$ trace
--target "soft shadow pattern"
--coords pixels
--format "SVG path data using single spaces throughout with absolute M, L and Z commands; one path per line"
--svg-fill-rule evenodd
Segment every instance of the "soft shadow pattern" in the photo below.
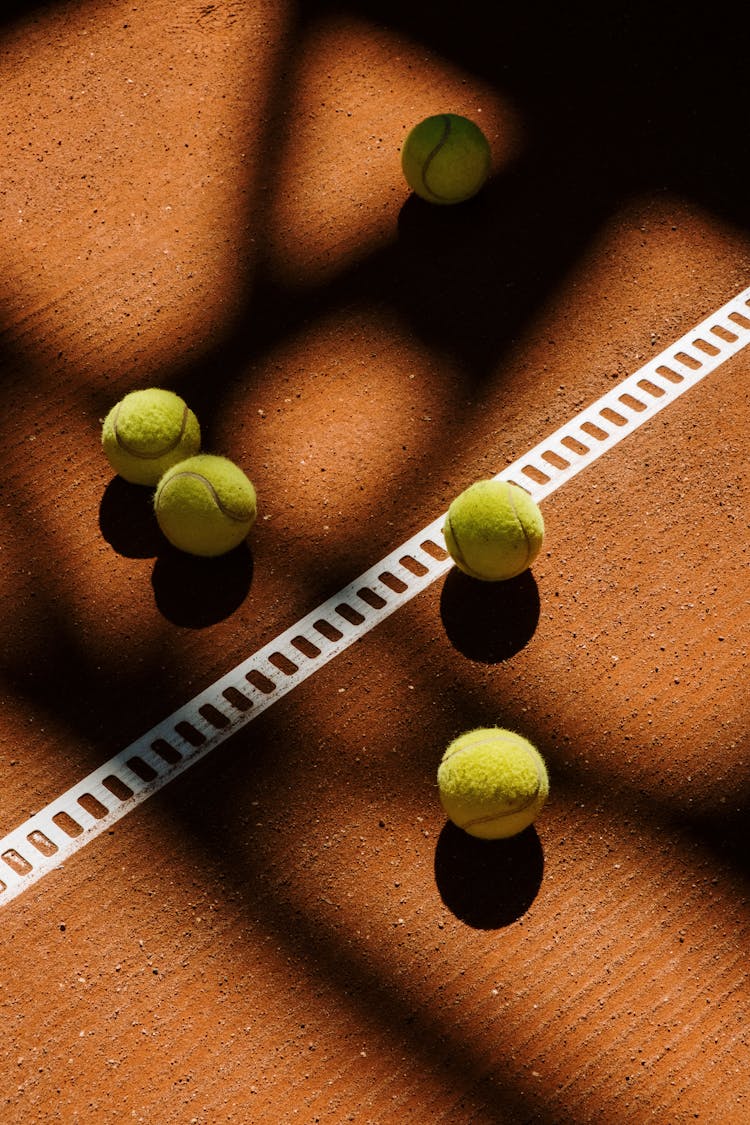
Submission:
M 198 629 L 212 625 L 230 616 L 243 603 L 252 583 L 253 559 L 247 542 L 224 555 L 214 558 L 195 557 L 170 547 L 162 550 L 154 565 L 152 581 L 157 607 L 166 618 L 176 625 Z
M 436 884 L 444 904 L 459 920 L 476 929 L 493 929 L 505 927 L 518 920 L 531 906 L 541 885 L 544 864 L 543 853 L 537 832 L 532 826 L 511 839 L 490 841 L 472 837 L 448 821 L 437 840 L 434 865 Z
M 487 664 L 498 663 L 509 659 L 523 648 L 534 634 L 539 620 L 540 602 L 537 584 L 530 569 L 513 579 L 501 582 L 485 582 L 469 577 L 455 567 L 448 574 L 443 585 L 440 607 L 442 621 L 448 637 L 455 648 L 470 659 Z
M 115 475 L 105 490 L 100 504 L 99 523 L 102 535 L 118 554 L 130 558 L 153 558 L 163 549 L 164 543 L 153 509 L 153 490 L 140 485 L 132 484 Z

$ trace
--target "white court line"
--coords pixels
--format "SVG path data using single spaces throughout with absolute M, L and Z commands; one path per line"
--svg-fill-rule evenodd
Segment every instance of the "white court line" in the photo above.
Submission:
M 203 757 L 451 568 L 442 534 L 445 513 L 335 595 L 0 840 L 0 907 L 8 903 Z M 749 287 L 496 476 L 525 486 L 538 503 L 750 343 L 750 291 Z

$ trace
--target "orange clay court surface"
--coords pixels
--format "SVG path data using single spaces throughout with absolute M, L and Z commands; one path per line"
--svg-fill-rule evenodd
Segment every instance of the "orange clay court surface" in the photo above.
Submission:
M 616 6 L 595 25 L 563 9 L 414 4 L 78 0 L 66 3 L 6 3 L 0 16 L 0 382 L 2 429 L 0 836 L 8 833 L 432 522 L 470 482 L 501 471 L 749 285 L 746 24 L 645 5 Z M 750 349 L 742 350 L 541 503 L 548 534 L 531 572 L 507 587 L 478 584 L 451 570 L 86 847 L 0 908 L 0 1122 L 174 1125 L 397 1125 L 619 1125 L 750 1122 L 748 611 L 748 442 Z M 101 418 L 126 391 L 148 385 L 176 389 L 201 418 L 205 448 L 237 460 L 257 486 L 260 513 L 247 548 L 208 564 L 166 549 L 150 513 L 150 492 L 115 479 L 100 449 Z M 447 823 L 436 793 L 436 766 L 448 741 L 466 729 L 497 724 L 517 730 L 537 746 L 548 764 L 552 794 L 536 825 L 507 843 L 477 843 Z M 415 122 L 446 109 L 475 119 L 493 146 L 492 177 L 474 201 L 443 209 L 412 198 L 400 172 L 399 149 Z

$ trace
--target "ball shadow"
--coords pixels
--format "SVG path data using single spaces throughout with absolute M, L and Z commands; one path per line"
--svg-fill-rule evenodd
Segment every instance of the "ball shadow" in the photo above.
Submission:
M 412 191 L 406 198 L 397 217 L 397 227 L 399 239 L 411 248 L 435 252 L 435 232 L 440 231 L 454 243 L 452 251 L 461 247 L 467 234 L 477 230 L 477 223 L 483 223 L 488 207 L 488 185 L 486 184 L 475 195 L 459 203 L 447 205 L 438 205 L 422 198 Z
M 243 544 L 224 555 L 214 558 L 192 556 L 169 546 L 162 548 L 156 560 L 152 574 L 152 584 L 157 607 L 164 617 L 176 625 L 196 629 L 205 628 L 229 617 L 243 602 L 252 584 L 253 562 L 248 543 Z
M 434 861 L 435 881 L 443 903 L 459 920 L 476 929 L 496 929 L 506 927 L 519 919 L 531 906 L 541 886 L 544 863 L 542 847 L 537 833 L 533 825 L 514 837 L 504 840 L 487 841 L 473 837 L 447 821 L 437 842 Z
M 472 370 L 483 373 L 491 369 L 497 346 L 497 309 L 489 307 L 489 297 L 484 291 L 490 289 L 496 302 L 497 284 L 486 285 L 477 284 L 477 264 L 486 261 L 486 246 L 491 215 L 489 210 L 487 186 L 475 196 L 455 205 L 440 206 L 424 200 L 413 194 L 406 199 L 398 216 L 396 253 L 398 265 L 391 282 L 395 301 L 421 337 L 462 358 Z
M 156 556 L 162 548 L 164 542 L 153 509 L 153 489 L 130 483 L 116 475 L 104 490 L 99 509 L 99 527 L 104 538 L 118 554 L 130 558 L 151 558 Z
M 485 582 L 470 577 L 455 567 L 446 576 L 441 593 L 440 610 L 442 622 L 450 642 L 462 654 L 475 661 L 491 664 L 507 660 L 521 650 L 534 635 L 540 615 L 540 600 L 537 584 L 529 569 L 515 578 L 499 582 Z

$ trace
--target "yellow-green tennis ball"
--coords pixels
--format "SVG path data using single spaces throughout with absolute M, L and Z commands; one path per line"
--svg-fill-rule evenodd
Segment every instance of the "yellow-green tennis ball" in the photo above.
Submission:
M 438 769 L 439 796 L 444 810 L 451 821 L 470 835 L 484 839 L 497 839 L 515 836 L 534 822 L 549 795 L 549 778 L 545 763 L 536 748 L 523 737 L 511 731 L 499 728 L 480 728 L 463 734 L 449 744 Z
M 491 479 L 476 482 L 455 498 L 448 510 L 443 530 L 447 548 L 455 564 L 468 575 L 486 581 L 506 580 L 517 576 L 530 567 L 540 551 L 544 535 L 544 521 L 539 507 L 530 495 L 521 487 L 506 481 Z
M 468 199 L 477 193 L 488 178 L 491 166 L 491 152 L 489 143 L 483 132 L 474 122 L 460 115 L 445 113 L 428 117 L 412 128 L 404 143 L 401 154 L 401 165 L 407 183 L 415 193 L 427 201 L 438 204 L 454 204 Z
M 159 482 L 154 499 L 156 517 L 161 530 L 174 547 L 193 555 L 215 557 L 229 552 L 245 540 L 257 517 L 257 498 L 254 486 L 241 468 L 225 457 L 209 454 L 198 454 L 179 463 L 167 471 Z
M 197 418 L 180 396 L 169 390 L 152 388 L 129 392 L 109 412 L 104 420 L 102 430 L 102 447 L 111 466 L 121 477 L 132 483 L 155 486 L 165 471 L 178 462 L 198 452 L 201 444 L 201 434 Z

